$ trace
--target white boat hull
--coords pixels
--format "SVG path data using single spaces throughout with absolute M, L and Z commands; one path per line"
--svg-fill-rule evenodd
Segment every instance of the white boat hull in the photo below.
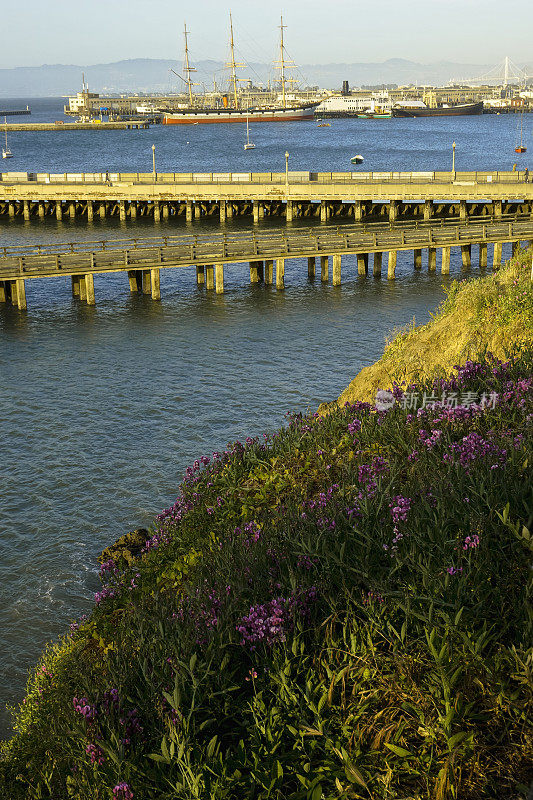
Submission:
M 162 123 L 168 125 L 177 124 L 187 124 L 238 123 L 245 123 L 248 117 L 249 122 L 269 122 L 314 120 L 314 109 L 317 104 L 310 104 L 305 106 L 290 108 L 252 109 L 245 111 L 230 109 L 209 109 L 187 110 L 165 114 Z

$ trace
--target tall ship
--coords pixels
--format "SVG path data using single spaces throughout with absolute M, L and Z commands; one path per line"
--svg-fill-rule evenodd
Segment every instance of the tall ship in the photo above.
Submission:
M 280 60 L 275 64 L 280 70 L 281 97 L 279 102 L 253 105 L 243 108 L 240 102 L 237 83 L 241 80 L 237 75 L 237 70 L 243 66 L 235 62 L 234 42 L 232 18 L 230 13 L 230 60 L 226 67 L 230 69 L 230 91 L 222 97 L 222 107 L 210 107 L 197 103 L 198 95 L 193 95 L 191 74 L 196 70 L 190 66 L 187 39 L 187 30 L 185 26 L 185 55 L 184 68 L 189 100 L 189 105 L 181 109 L 169 111 L 162 110 L 164 114 L 162 121 L 164 125 L 210 123 L 237 123 L 272 122 L 314 120 L 314 111 L 319 102 L 297 103 L 289 100 L 287 96 L 286 85 L 294 81 L 286 76 L 286 69 L 295 67 L 294 63 L 286 58 L 283 33 L 284 25 L 281 17 Z

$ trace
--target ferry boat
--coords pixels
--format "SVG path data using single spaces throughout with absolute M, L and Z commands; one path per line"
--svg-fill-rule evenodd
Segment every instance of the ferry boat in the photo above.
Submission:
M 189 59 L 187 41 L 187 31 L 185 27 L 185 71 L 189 97 L 189 107 L 169 112 L 165 112 L 162 121 L 163 125 L 207 123 L 245 123 L 248 119 L 250 123 L 257 122 L 270 122 L 313 120 L 315 107 L 319 106 L 319 102 L 310 102 L 303 104 L 288 104 L 286 94 L 286 84 L 292 81 L 285 74 L 285 69 L 296 66 L 285 58 L 283 33 L 284 25 L 281 17 L 281 32 L 280 59 L 277 65 L 281 71 L 281 88 L 282 92 L 280 104 L 263 105 L 241 109 L 237 91 L 238 79 L 236 71 L 239 66 L 235 62 L 232 18 L 230 13 L 230 48 L 231 56 L 230 63 L 226 66 L 230 68 L 233 105 L 231 108 L 227 96 L 223 108 L 196 107 L 193 100 L 191 73 L 196 70 L 189 65 Z

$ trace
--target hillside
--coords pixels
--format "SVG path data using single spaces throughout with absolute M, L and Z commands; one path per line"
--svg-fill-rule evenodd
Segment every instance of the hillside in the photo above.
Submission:
M 523 253 L 497 275 L 455 287 L 427 330 L 444 320 L 471 320 L 470 331 L 440 329 L 441 353 L 426 350 L 434 365 L 414 361 L 416 332 L 401 337 L 382 358 L 390 373 L 411 375 L 425 367 L 428 377 L 403 388 L 380 379 L 381 387 L 392 387 L 383 409 L 358 400 L 319 416 L 294 415 L 280 431 L 229 445 L 226 451 L 199 458 L 186 471 L 175 503 L 158 516 L 151 529 L 131 533 L 101 554 L 101 586 L 89 615 L 73 623 L 67 635 L 49 647 L 29 678 L 25 700 L 14 712 L 15 736 L 0 746 L 0 799 L 5 800 L 290 800 L 525 800 L 533 776 L 531 571 L 533 508 L 530 482 L 533 411 L 533 353 L 529 261 Z M 482 353 L 449 370 L 451 339 L 462 342 L 462 356 L 477 343 Z M 504 360 L 486 351 L 488 343 L 502 345 Z M 489 320 L 501 329 L 505 342 L 495 342 Z M 477 315 L 486 325 L 486 342 Z

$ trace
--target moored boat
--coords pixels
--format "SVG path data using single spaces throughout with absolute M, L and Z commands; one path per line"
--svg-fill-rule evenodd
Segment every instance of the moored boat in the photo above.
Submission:
M 429 107 L 422 103 L 418 102 L 412 105 L 405 102 L 398 104 L 392 107 L 392 117 L 416 118 L 421 117 L 449 116 L 477 115 L 483 113 L 483 102 L 452 105 L 442 105 L 433 107 Z

